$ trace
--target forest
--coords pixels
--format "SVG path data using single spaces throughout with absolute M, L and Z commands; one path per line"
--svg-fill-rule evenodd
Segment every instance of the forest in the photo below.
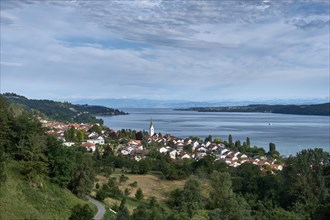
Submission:
M 105 219 L 130 219 L 134 220 L 151 219 L 162 219 L 166 220 L 179 219 L 272 219 L 330 219 L 330 154 L 320 149 L 306 149 L 284 160 L 285 166 L 283 170 L 275 173 L 267 172 L 261 172 L 259 168 L 252 164 L 244 164 L 238 167 L 229 167 L 221 161 L 215 161 L 211 154 L 197 161 L 192 159 L 172 160 L 167 154 L 160 154 L 152 144 L 147 146 L 149 153 L 144 159 L 137 161 L 126 156 L 116 155 L 113 146 L 118 141 L 118 137 L 107 140 L 107 144 L 104 148 L 99 147 L 94 153 L 88 152 L 83 148 L 78 146 L 66 147 L 57 139 L 47 134 L 32 111 L 19 106 L 8 103 L 4 98 L 0 97 L 0 179 L 1 185 L 5 185 L 12 170 L 8 168 L 15 164 L 30 191 L 37 189 L 41 191 L 45 189 L 45 182 L 49 181 L 59 186 L 64 190 L 68 189 L 80 199 L 90 194 L 101 201 L 111 198 L 121 201 L 119 205 L 111 208 L 116 211 L 117 215 L 107 215 Z M 168 189 L 165 200 L 157 200 L 154 196 L 144 197 L 143 189 L 136 189 L 135 198 L 129 197 L 129 190 L 121 190 L 119 185 L 127 180 L 126 176 L 131 174 L 142 175 L 156 175 L 160 178 L 168 181 L 183 180 L 185 184 L 181 187 Z M 93 215 L 90 207 L 79 205 L 71 209 L 70 219 L 91 219 Z M 106 179 L 102 184 L 96 182 L 96 176 L 102 176 Z M 133 202 L 137 204 L 134 210 L 129 211 L 127 205 Z M 114 173 L 121 173 L 120 178 L 114 178 Z M 139 187 L 139 183 L 132 182 L 132 187 Z

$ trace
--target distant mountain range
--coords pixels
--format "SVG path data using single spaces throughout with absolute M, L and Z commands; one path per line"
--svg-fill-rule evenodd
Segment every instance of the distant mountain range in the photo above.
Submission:
M 322 103 L 329 102 L 329 98 L 323 98 L 319 99 L 278 99 L 270 100 L 238 101 L 227 101 L 229 100 L 221 101 L 208 101 L 204 102 L 198 101 L 176 100 L 166 100 L 144 99 L 75 99 L 69 100 L 73 103 L 78 104 L 82 104 L 99 105 L 116 108 L 179 108 L 202 107 L 213 107 L 236 106 L 244 106 L 254 104 L 267 104 L 271 105 L 280 104 L 300 104 L 298 105 L 307 104 L 318 104 Z
M 330 116 L 330 103 L 323 103 L 325 104 L 303 105 L 254 105 L 242 106 L 220 107 L 196 107 L 184 109 L 175 109 L 177 110 L 205 112 L 252 112 L 275 113 L 287 114 L 310 115 L 315 115 Z

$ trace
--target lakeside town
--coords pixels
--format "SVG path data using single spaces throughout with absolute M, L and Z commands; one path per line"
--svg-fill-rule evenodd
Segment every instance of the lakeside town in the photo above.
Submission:
M 284 165 L 281 161 L 271 156 L 265 155 L 256 155 L 252 156 L 240 151 L 229 149 L 224 142 L 219 138 L 208 138 L 201 140 L 196 137 L 184 138 L 179 138 L 168 134 L 164 135 L 155 132 L 155 127 L 152 120 L 150 122 L 149 131 L 146 141 L 142 140 L 142 135 L 138 138 L 122 140 L 118 143 L 110 143 L 111 137 L 117 137 L 120 132 L 98 124 L 78 123 L 68 123 L 44 120 L 40 120 L 43 126 L 48 129 L 47 133 L 62 141 L 64 146 L 70 147 L 74 145 L 77 145 L 86 149 L 86 151 L 93 152 L 97 150 L 102 154 L 105 146 L 110 145 L 116 155 L 123 155 L 138 161 L 148 156 L 149 150 L 149 146 L 156 146 L 158 151 L 163 154 L 167 154 L 173 160 L 191 159 L 197 161 L 203 158 L 207 155 L 213 155 L 216 160 L 224 162 L 229 166 L 237 167 L 245 163 L 249 163 L 257 165 L 263 173 L 269 171 L 272 173 L 283 169 Z M 77 138 L 70 138 L 70 130 L 77 133 Z M 137 134 L 142 134 L 142 131 L 138 131 Z

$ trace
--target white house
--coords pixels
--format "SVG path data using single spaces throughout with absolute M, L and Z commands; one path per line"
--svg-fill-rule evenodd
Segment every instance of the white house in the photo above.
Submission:
M 172 159 L 176 159 L 177 150 L 172 150 L 169 154 Z
M 164 153 L 168 152 L 168 149 L 165 147 L 163 147 L 159 149 L 159 151 L 160 153 Z
M 64 142 L 63 145 L 69 147 L 73 146 L 75 143 L 73 142 Z
M 181 159 L 190 159 L 192 157 L 190 155 L 186 153 L 186 155 L 185 153 L 182 157 L 181 155 Z
M 105 143 L 105 142 L 104 138 L 100 136 L 101 137 L 99 137 L 95 140 L 98 140 L 98 142 L 100 145 L 104 145 Z

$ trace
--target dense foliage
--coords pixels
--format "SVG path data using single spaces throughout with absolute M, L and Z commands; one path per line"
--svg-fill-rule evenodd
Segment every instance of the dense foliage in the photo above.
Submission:
M 33 109 L 39 111 L 39 114 L 44 115 L 54 120 L 67 122 L 88 123 L 97 123 L 102 124 L 103 122 L 102 120 L 95 117 L 97 115 L 121 115 L 126 113 L 119 110 L 105 107 L 101 106 L 77 105 L 72 104 L 67 102 L 59 102 L 48 100 L 39 100 L 29 99 L 23 96 L 18 95 L 13 93 L 4 93 L 2 96 L 6 98 L 8 102 L 12 103 L 19 104 L 29 109 Z
M 48 177 L 54 182 L 65 188 L 68 187 L 77 195 L 81 197 L 85 194 L 89 192 L 93 184 L 95 174 L 93 170 L 94 163 L 92 156 L 83 151 L 79 148 L 75 147 L 69 148 L 63 146 L 62 143 L 55 138 L 46 134 L 38 120 L 30 112 L 26 111 L 19 106 L 13 106 L 8 104 L 4 98 L 0 97 L 0 124 L 1 128 L 0 137 L 0 157 L 9 160 L 15 160 L 22 164 L 22 168 L 21 172 L 32 187 L 42 187 L 44 179 Z M 2 181 L 5 181 L 4 165 L 1 160 L 1 169 L 0 176 Z

